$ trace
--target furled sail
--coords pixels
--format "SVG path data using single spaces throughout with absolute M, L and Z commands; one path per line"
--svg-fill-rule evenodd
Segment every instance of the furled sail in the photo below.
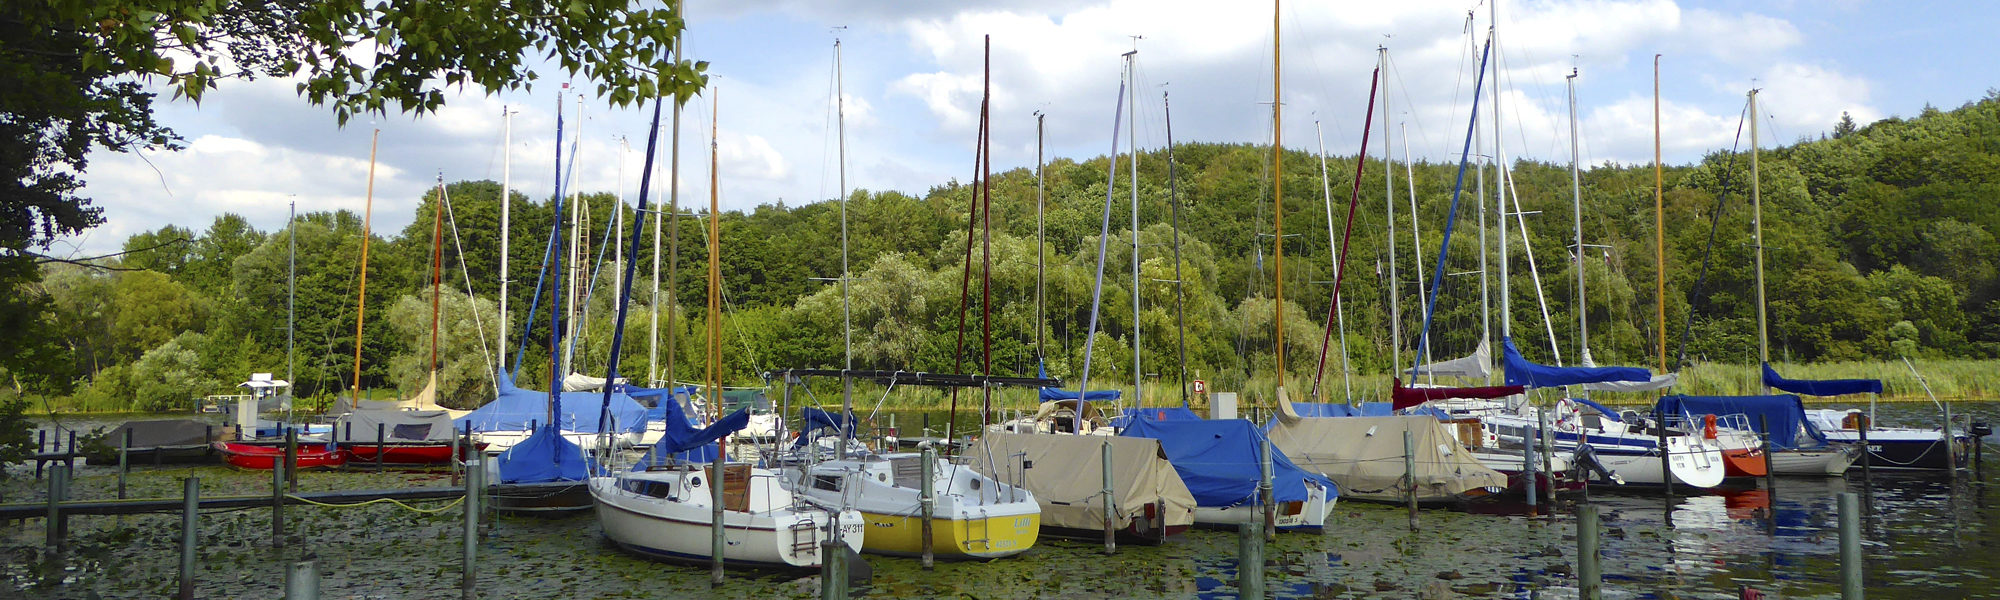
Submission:
M 1674 386 L 1678 383 L 1678 373 L 1664 373 L 1651 376 L 1648 381 L 1615 381 L 1597 382 L 1584 384 L 1584 389 L 1591 391 L 1622 392 L 1642 392 L 1659 390 Z M 1583 366 L 1588 367 L 1596 366 L 1587 348 L 1583 352 Z
M 1408 371 L 1413 380 L 1418 377 L 1427 376 L 1463 377 L 1485 379 L 1491 375 L 1490 345 L 1483 339 L 1471 355 L 1459 358 L 1431 363 L 1414 367 Z

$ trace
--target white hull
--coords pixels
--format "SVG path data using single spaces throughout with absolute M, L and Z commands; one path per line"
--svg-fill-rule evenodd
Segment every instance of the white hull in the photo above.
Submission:
M 590 486 L 596 513 L 606 537 L 629 551 L 664 560 L 704 562 L 712 558 L 712 508 L 706 470 L 627 473 L 609 477 L 591 477 Z M 859 513 L 851 510 L 834 513 L 801 505 L 795 508 L 772 472 L 754 468 L 748 482 L 749 505 L 765 510 L 724 510 L 725 565 L 764 568 L 816 568 L 821 564 L 820 543 L 832 536 L 837 521 L 843 543 L 858 552 L 867 526 Z M 632 488 L 646 488 L 661 495 L 638 492 Z
M 871 457 L 829 461 L 783 469 L 786 485 L 813 505 L 828 509 L 848 508 L 866 515 L 873 526 L 862 548 L 869 552 L 893 555 L 922 555 L 922 455 L 918 453 L 895 453 Z M 955 465 L 944 459 L 933 459 L 932 480 L 934 503 L 931 513 L 933 549 L 938 555 L 989 558 L 1011 556 L 1030 549 L 1039 537 L 1040 504 L 1031 492 L 990 478 L 965 465 Z M 974 531 L 979 534 L 960 539 L 957 534 Z
M 1858 457 L 1858 453 L 1844 446 L 1836 446 L 1826 449 L 1790 450 L 1773 450 L 1771 457 L 1773 470 L 1780 475 L 1841 476 Z
M 1726 465 L 1718 445 L 1711 440 L 1700 440 L 1705 443 L 1690 445 L 1691 438 L 1685 436 L 1668 437 L 1670 468 L 1674 483 L 1699 488 L 1712 488 L 1721 484 L 1726 476 Z M 1665 481 L 1661 471 L 1661 459 L 1657 451 L 1636 454 L 1608 453 L 1600 449 L 1597 453 L 1598 461 L 1628 483 L 1660 485 Z
M 1308 500 L 1298 503 L 1296 508 L 1280 502 L 1275 517 L 1275 526 L 1279 529 L 1323 529 L 1327 517 L 1337 502 L 1337 498 L 1329 498 L 1325 489 L 1314 485 L 1308 485 Z M 1262 508 L 1247 504 L 1223 508 L 1195 507 L 1193 518 L 1196 525 L 1211 527 L 1231 527 L 1246 523 L 1262 523 Z

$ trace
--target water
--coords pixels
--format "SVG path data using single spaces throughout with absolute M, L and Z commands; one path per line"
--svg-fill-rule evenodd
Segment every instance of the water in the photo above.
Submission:
M 1752 489 L 1664 499 L 1657 493 L 1592 495 L 1604 519 L 1602 546 L 1607 598 L 1736 598 L 1739 585 L 1784 598 L 1838 598 L 1836 494 L 1848 490 L 1863 493 L 1869 597 L 1891 599 L 2000 598 L 1992 579 L 2000 573 L 2000 497 L 1987 497 L 2000 478 L 2000 447 L 1988 442 L 1997 459 L 1984 478 L 1876 473 L 1867 487 L 1858 472 L 1848 478 L 1780 478 L 1775 491 Z M 1322 534 L 1286 533 L 1267 548 L 1269 589 L 1279 598 L 1575 598 L 1574 522 L 1566 513 L 1548 517 L 1425 510 L 1418 533 L 1409 531 L 1403 509 L 1342 502 Z M 317 559 L 326 598 L 410 598 L 451 596 L 458 593 L 461 517 L 455 508 L 428 515 L 377 504 L 360 508 L 289 507 L 290 544 L 271 549 L 268 509 L 204 513 L 198 589 L 201 597 L 272 598 L 281 596 L 286 560 Z M 868 596 L 1018 598 L 1235 597 L 1235 532 L 1199 530 L 1159 547 L 1122 546 L 1109 558 L 1094 544 L 1045 540 L 1023 556 L 991 562 L 940 562 L 934 571 L 923 571 L 915 560 L 868 556 L 876 574 Z M 817 595 L 817 580 L 735 574 L 721 589 L 709 589 L 706 569 L 662 564 L 623 554 L 605 543 L 594 518 L 553 521 L 502 519 L 479 546 L 479 585 L 488 597 L 642 597 L 803 598 Z M 162 597 L 172 592 L 177 564 L 178 514 L 126 517 L 72 517 L 72 553 L 62 562 L 42 560 L 40 520 L 0 528 L 0 598 Z M 129 477 L 133 497 L 178 497 L 180 477 L 200 475 L 206 494 L 268 494 L 270 476 L 215 467 L 139 467 Z M 303 473 L 300 485 L 308 490 L 447 485 L 444 473 Z M 115 498 L 115 469 L 85 465 L 74 487 L 82 498 Z M 1883 424 L 1936 425 L 1935 408 L 1927 404 L 1884 404 L 1878 411 Z M 18 465 L 0 490 L 8 501 L 38 501 L 41 489 Z M 2000 422 L 2000 402 L 1955 403 L 1954 412 Z

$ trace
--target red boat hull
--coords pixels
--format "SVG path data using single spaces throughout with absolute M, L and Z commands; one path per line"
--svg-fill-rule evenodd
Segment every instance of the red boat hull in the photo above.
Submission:
M 220 453 L 226 463 L 239 468 L 253 470 L 272 470 L 275 464 L 284 459 L 285 448 L 281 446 L 265 446 L 226 442 L 216 442 L 211 445 Z M 301 469 L 323 469 L 336 468 L 346 464 L 346 455 L 340 450 L 328 450 L 325 443 L 302 444 L 297 445 L 296 465 Z
M 1725 463 L 1725 472 L 1727 477 L 1762 477 L 1769 473 L 1761 449 L 1734 449 L 1722 451 L 1722 455 Z
M 380 446 L 381 463 L 396 465 L 426 465 L 447 464 L 452 458 L 453 445 L 446 442 L 433 444 L 397 444 Z M 347 460 L 356 463 L 371 464 L 376 463 L 377 445 L 363 443 L 342 446 L 341 451 L 347 454 Z M 478 444 L 478 449 L 483 451 L 485 444 Z M 460 459 L 464 458 L 467 453 L 461 452 Z

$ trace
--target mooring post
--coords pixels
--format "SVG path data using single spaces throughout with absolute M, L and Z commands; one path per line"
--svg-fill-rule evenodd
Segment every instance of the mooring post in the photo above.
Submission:
M 483 481 L 484 477 L 483 460 L 467 461 L 465 483 L 466 487 L 463 508 L 464 515 L 462 577 L 461 585 L 463 598 L 470 600 L 476 599 L 476 550 L 481 500 L 480 494 L 484 486 Z
M 62 513 L 61 503 L 66 499 L 70 466 L 65 464 L 57 464 L 49 467 L 47 482 L 46 546 L 52 554 L 61 552 L 65 546 L 66 536 L 66 515 Z
M 284 548 L 283 534 L 284 530 L 283 508 L 285 503 L 286 477 L 287 465 L 281 461 L 273 463 L 272 494 L 272 548 Z
M 377 436 L 375 442 L 375 468 L 378 473 L 383 472 L 384 468 L 384 454 L 385 450 L 384 446 L 386 429 L 386 424 L 377 422 Z
M 1418 529 L 1418 516 L 1417 483 L 1415 463 L 1415 450 L 1413 434 L 1406 428 L 1403 433 L 1403 437 L 1405 456 L 1405 481 L 1407 485 L 1405 492 L 1408 514 L 1408 520 L 1409 528 L 1413 531 Z
M 124 431 L 119 450 L 118 479 L 118 499 L 127 499 L 127 474 L 129 466 L 129 452 L 133 439 L 133 430 L 128 427 Z
M 68 447 L 63 453 L 63 459 L 65 464 L 73 467 L 73 460 L 77 454 L 77 433 L 74 429 L 68 430 Z M 1949 438 L 1949 410 L 1947 405 L 1946 413 L 1947 423 L 1946 430 L 1948 440 Z
M 37 429 L 36 454 L 46 453 L 47 435 L 48 431 Z M 42 480 L 45 461 L 39 460 L 35 461 L 36 468 L 35 473 L 35 477 L 37 481 Z
M 935 469 L 936 449 L 927 443 L 921 452 L 921 487 L 920 504 L 922 524 L 921 529 L 922 567 L 927 570 L 934 568 L 933 521 L 935 510 Z
M 1523 477 L 1526 484 L 1525 489 L 1526 499 L 1530 516 L 1536 515 L 1538 506 L 1538 466 L 1535 453 L 1535 444 L 1539 437 L 1539 429 L 1532 435 L 1522 435 L 1523 451 Z M 1406 443 L 1406 452 L 1413 448 Z
M 316 600 L 320 599 L 319 582 L 319 576 L 315 561 L 310 560 L 292 562 L 287 573 L 285 593 L 285 600 Z
M 1950 477 L 1954 479 L 1958 477 L 1959 464 L 1955 438 L 1953 434 L 1953 416 L 1948 402 L 1942 404 L 1943 416 L 1942 435 L 1946 456 L 1947 471 Z M 72 447 L 73 445 L 73 432 L 72 434 Z
M 184 481 L 184 497 L 181 526 L 180 563 L 178 589 L 176 596 L 177 600 L 194 600 L 194 581 L 197 535 L 198 531 L 199 477 L 186 477 Z
M 1660 463 L 1663 492 L 1664 497 L 1670 500 L 1673 496 L 1673 474 L 1671 466 L 1671 451 L 1667 429 L 1667 421 L 1664 411 L 1656 408 L 1654 414 L 1654 418 L 1657 429 L 1657 447 L 1660 453 Z
M 1869 442 L 1869 429 L 1873 426 L 1868 417 L 1864 416 L 1858 418 L 1859 423 L 1858 434 L 1862 452 L 1861 457 L 1864 480 L 1871 479 L 1872 456 L 1873 452 Z
M 1577 567 L 1579 597 L 1585 600 L 1600 600 L 1602 596 L 1602 573 L 1599 561 L 1599 530 L 1598 507 L 1588 503 L 1579 505 L 1577 515 L 1578 568 Z
M 822 565 L 821 596 L 822 600 L 843 600 L 847 599 L 848 581 L 846 563 L 847 554 L 845 546 L 833 537 L 838 535 L 838 523 L 837 516 L 834 520 L 834 534 L 820 541 L 820 556 Z
M 1264 599 L 1264 562 L 1263 555 L 1265 539 L 1262 533 L 1262 527 L 1253 520 L 1245 520 L 1239 526 L 1239 556 L 1237 582 L 1239 589 L 1239 599 Z
M 1116 553 L 1116 512 L 1113 451 L 1108 438 L 1101 445 L 1102 500 L 1103 516 L 1104 553 L 1108 555 Z
M 1268 541 L 1276 541 L 1276 506 L 1273 483 L 1273 453 L 1269 437 L 1263 437 L 1260 446 L 1260 467 L 1259 500 L 1262 505 L 1262 533 Z M 1161 516 L 1162 524 L 1160 531 L 1164 532 L 1164 509 L 1155 512 Z
M 1774 466 L 1774 458 L 1772 452 L 1772 440 L 1775 433 L 1770 429 L 1768 415 L 1759 414 L 1759 424 L 1763 434 L 1761 441 L 1761 451 L 1766 469 L 1765 486 L 1768 491 L 1775 493 L 1775 480 L 1776 472 Z M 1771 504 L 1774 511 L 1776 505 L 1774 500 Z
M 1858 496 L 1852 492 L 1842 492 L 1839 497 L 1839 527 L 1841 594 L 1842 600 L 1859 600 L 1863 598 L 1863 559 L 1861 549 L 1860 512 Z
M 284 466 L 285 480 L 289 491 L 294 493 L 298 492 L 298 453 L 297 432 L 296 428 L 287 428 L 285 440 Z

